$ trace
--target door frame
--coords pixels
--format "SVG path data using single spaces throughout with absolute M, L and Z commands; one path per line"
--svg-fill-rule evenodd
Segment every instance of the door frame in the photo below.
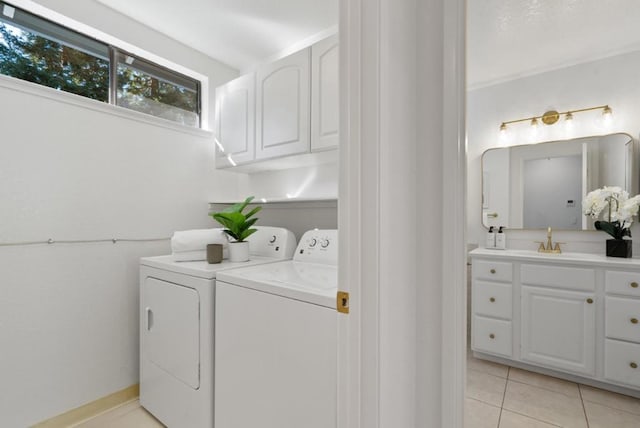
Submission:
M 340 0 L 340 163 L 339 208 L 340 251 L 339 288 L 350 293 L 350 315 L 338 315 L 338 428 L 421 427 L 436 426 L 458 428 L 463 427 L 466 349 L 466 168 L 465 81 L 465 0 L 439 0 L 427 2 L 412 0 Z M 390 212 L 394 214 L 392 202 L 405 202 L 401 216 L 417 231 L 404 248 L 398 245 L 398 236 L 388 230 Z M 425 172 L 407 172 L 412 165 L 405 152 L 418 156 L 427 154 Z M 390 266 L 406 266 L 409 259 L 415 272 L 408 274 L 402 268 L 392 272 Z M 422 214 L 434 213 L 434 205 L 441 218 L 419 221 Z M 389 293 L 389 280 L 396 276 L 403 279 L 394 284 L 396 295 Z M 392 186 L 406 177 L 416 180 L 405 187 Z M 407 102 L 416 106 L 397 114 Z M 400 146 L 399 155 L 391 143 L 391 136 Z M 434 191 L 425 197 L 422 184 Z M 432 269 L 425 271 L 422 261 Z

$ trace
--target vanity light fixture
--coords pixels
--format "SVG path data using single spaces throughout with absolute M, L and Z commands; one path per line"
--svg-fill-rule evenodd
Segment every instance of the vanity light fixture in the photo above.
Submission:
M 609 105 L 602 105 L 600 106 L 592 107 L 562 112 L 551 110 L 547 111 L 541 115 L 520 119 L 502 122 L 500 126 L 500 131 L 504 133 L 507 129 L 507 126 L 511 124 L 523 122 L 530 122 L 532 127 L 537 127 L 539 123 L 539 120 L 546 125 L 553 125 L 559 120 L 562 115 L 564 115 L 565 121 L 572 121 L 575 113 L 597 110 L 601 110 L 605 120 L 611 118 L 612 114 L 612 110 Z

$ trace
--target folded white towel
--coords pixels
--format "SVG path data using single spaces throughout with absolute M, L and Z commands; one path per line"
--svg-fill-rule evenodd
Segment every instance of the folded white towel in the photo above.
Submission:
M 212 229 L 203 229 L 180 231 L 175 231 L 171 240 L 171 245 L 172 253 L 188 252 L 195 251 L 205 251 L 208 244 L 222 244 L 224 249 L 228 243 L 228 239 L 222 228 L 216 228 Z
M 172 253 L 172 257 L 175 262 L 203 261 L 206 260 L 206 251 L 199 250 L 197 251 L 187 251 Z

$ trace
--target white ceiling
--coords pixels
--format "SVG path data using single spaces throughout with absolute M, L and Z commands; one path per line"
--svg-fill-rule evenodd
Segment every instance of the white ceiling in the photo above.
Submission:
M 472 88 L 592 60 L 640 49 L 640 0 L 467 0 L 468 14 L 467 20 L 468 84 Z
M 134 0 L 96 0 L 207 55 L 238 69 L 245 69 L 285 50 L 300 41 L 308 38 L 338 25 L 338 0 Z
M 634 50 L 640 49 L 640 0 L 467 0 L 467 19 L 468 85 L 473 88 Z M 241 70 L 245 69 L 283 51 L 301 41 L 336 26 L 338 22 L 338 0 L 182 0 L 178 2 L 166 0 L 96 0 L 128 16 L 210 56 Z

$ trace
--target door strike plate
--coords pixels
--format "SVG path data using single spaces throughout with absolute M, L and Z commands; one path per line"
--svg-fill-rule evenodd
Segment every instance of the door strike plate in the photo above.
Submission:
M 348 292 L 338 291 L 337 294 L 337 311 L 340 313 L 348 314 L 349 312 L 349 294 Z

